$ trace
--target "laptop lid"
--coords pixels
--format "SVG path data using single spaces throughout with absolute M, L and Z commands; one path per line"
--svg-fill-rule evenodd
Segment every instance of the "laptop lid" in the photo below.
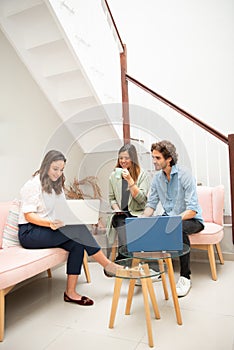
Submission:
M 82 200 L 78 199 L 76 200 L 63 200 L 57 202 L 55 206 L 55 218 L 63 221 L 65 225 L 90 224 L 94 224 L 98 223 L 100 207 L 100 200 L 96 199 L 86 199 Z
M 181 250 L 183 249 L 182 228 L 182 220 L 181 216 L 153 216 L 151 217 L 145 217 L 127 218 L 125 219 L 126 227 L 126 232 L 127 248 L 129 252 L 152 251 L 166 251 Z

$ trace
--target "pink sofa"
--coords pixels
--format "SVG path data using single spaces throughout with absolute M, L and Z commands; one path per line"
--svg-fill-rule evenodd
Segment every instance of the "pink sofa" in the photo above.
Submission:
M 17 284 L 27 279 L 47 270 L 48 277 L 51 277 L 51 268 L 66 261 L 67 259 L 67 252 L 64 250 L 59 248 L 43 249 L 28 250 L 23 248 L 19 245 L 5 248 L 2 248 L 2 236 L 4 227 L 8 214 L 11 202 L 0 202 L 0 341 L 3 341 L 4 333 L 5 303 L 5 295 Z

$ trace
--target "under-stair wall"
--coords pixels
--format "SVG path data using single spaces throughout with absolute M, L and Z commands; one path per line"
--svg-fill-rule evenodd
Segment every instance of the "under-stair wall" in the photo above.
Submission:
M 66 6 L 62 6 L 64 2 L 60 1 L 24 0 L 15 0 L 9 1 L 3 0 L 0 4 L 0 24 L 3 31 L 35 80 L 40 87 L 55 110 L 68 129 L 82 148 L 85 154 L 95 147 L 98 140 L 98 133 L 105 139 L 118 139 L 118 136 L 104 109 L 99 114 L 97 118 L 93 112 L 83 120 L 80 116 L 80 112 L 89 108 L 95 109 L 95 107 L 100 106 L 101 102 L 93 84 L 94 80 L 91 81 L 79 59 L 78 54 L 82 55 L 82 49 L 78 53 L 73 44 L 72 37 L 68 38 L 69 31 L 74 28 L 68 26 L 66 18 L 67 11 L 70 14 Z M 89 129 L 90 123 L 93 127 L 101 125 L 105 127 L 97 129 L 97 139 L 89 134 Z M 76 20 L 72 17 L 69 22 L 73 24 Z M 87 59 L 90 60 L 89 54 L 86 51 Z M 60 22 L 63 18 L 63 28 Z M 63 13 L 60 19 L 57 17 Z M 86 148 L 88 143 L 89 149 Z

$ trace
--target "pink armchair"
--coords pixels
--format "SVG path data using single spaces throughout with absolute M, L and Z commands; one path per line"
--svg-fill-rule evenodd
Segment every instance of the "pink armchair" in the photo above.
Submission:
M 191 248 L 194 248 L 208 251 L 208 255 L 211 271 L 212 279 L 217 281 L 216 261 L 215 263 L 214 245 L 215 247 L 221 264 L 224 264 L 224 260 L 222 254 L 220 243 L 224 235 L 223 224 L 224 195 L 224 187 L 221 185 L 216 187 L 200 186 L 197 187 L 198 197 L 199 202 L 202 208 L 202 214 L 204 221 L 205 226 L 204 230 L 198 233 L 189 235 L 191 246 Z

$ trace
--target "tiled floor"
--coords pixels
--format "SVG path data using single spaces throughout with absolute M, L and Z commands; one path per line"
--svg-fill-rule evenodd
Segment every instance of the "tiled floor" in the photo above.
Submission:
M 84 273 L 79 279 L 78 290 L 81 294 L 88 295 L 96 301 L 92 307 L 85 307 L 63 302 L 63 293 L 65 285 L 65 270 L 64 266 L 53 271 L 53 279 L 48 279 L 45 275 L 14 291 L 6 297 L 6 327 L 4 343 L 0 343 L 0 350 L 45 350 L 89 350 L 93 349 L 112 350 L 149 350 L 141 288 L 136 286 L 131 315 L 124 315 L 124 311 L 127 289 L 127 281 L 123 283 L 121 295 L 114 328 L 109 330 L 108 326 L 114 283 L 114 279 L 105 277 L 101 268 L 97 263 L 89 263 L 92 281 L 91 285 L 85 282 Z M 161 282 L 154 283 L 161 316 L 161 320 L 152 319 L 154 342 L 154 349 L 163 350 L 175 349 L 184 350 L 233 350 L 234 328 L 234 262 L 226 261 L 224 266 L 218 265 L 218 282 L 211 281 L 209 264 L 192 262 L 193 279 L 193 286 L 187 297 L 179 299 L 183 321 L 183 325 L 179 326 L 176 321 L 171 295 L 168 301 L 164 300 Z M 175 274 L 177 280 L 178 274 L 178 266 L 175 262 Z

